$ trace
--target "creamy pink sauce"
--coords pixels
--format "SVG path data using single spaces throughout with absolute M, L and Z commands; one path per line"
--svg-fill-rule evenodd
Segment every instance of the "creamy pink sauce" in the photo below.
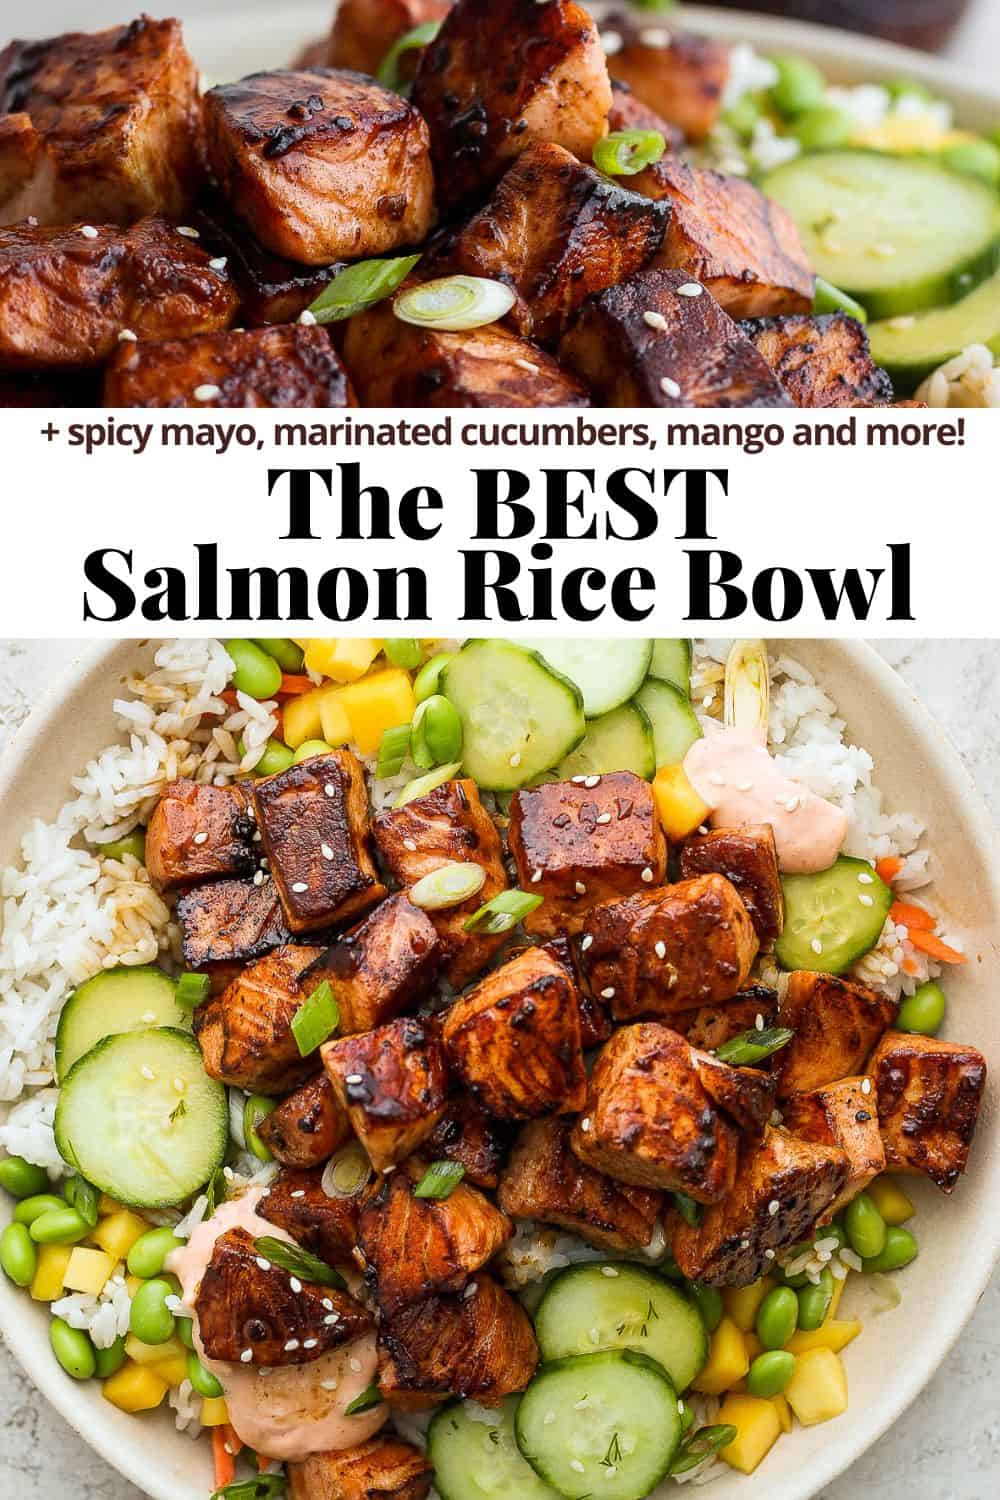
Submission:
M 307 1364 L 265 1369 L 211 1360 L 205 1356 L 195 1320 L 194 1343 L 200 1359 L 222 1384 L 232 1428 L 247 1446 L 276 1460 L 299 1461 L 316 1452 L 348 1449 L 366 1441 L 382 1427 L 389 1413 L 384 1405 L 347 1417 L 344 1409 L 377 1378 L 377 1351 L 374 1331 Z M 267 1236 L 293 1243 L 290 1235 L 257 1215 L 262 1189 L 254 1189 L 221 1205 L 212 1218 L 195 1227 L 187 1244 L 169 1254 L 166 1267 L 181 1281 L 184 1303 L 193 1308 L 217 1238 L 233 1228 L 244 1228 L 255 1237 Z
M 735 827 L 748 824 L 770 824 L 773 828 L 780 868 L 786 873 L 814 873 L 831 867 L 846 840 L 848 819 L 841 810 L 782 773 L 766 748 L 766 729 L 744 730 L 708 723 L 703 737 L 690 746 L 684 761 L 684 770 L 701 799 L 711 808 L 710 824 L 715 827 Z

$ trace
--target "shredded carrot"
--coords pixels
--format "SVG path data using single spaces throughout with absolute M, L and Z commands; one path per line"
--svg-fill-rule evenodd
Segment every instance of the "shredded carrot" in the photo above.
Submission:
M 902 868 L 902 860 L 894 856 L 880 859 L 876 862 L 876 873 L 885 883 L 890 884 L 898 875 Z
M 903 960 L 902 967 L 904 972 L 908 975 L 915 976 L 918 971 L 918 966 L 914 960 L 908 958 Z
M 235 1475 L 235 1455 L 237 1450 L 233 1446 L 234 1435 L 229 1425 L 223 1424 L 212 1429 L 212 1439 L 215 1489 L 220 1489 L 231 1483 Z
M 279 698 L 297 696 L 315 689 L 316 685 L 308 675 L 284 673 L 277 694 Z
M 944 963 L 963 964 L 967 962 L 967 957 L 945 943 L 933 933 L 918 930 L 909 933 L 909 940 L 915 948 Z
M 239 705 L 236 690 L 233 688 L 225 688 L 219 695 L 224 702 L 234 709 L 238 709 Z
M 919 931 L 932 932 L 936 926 L 936 919 L 928 912 L 914 904 L 896 900 L 891 906 L 889 915 L 895 924 L 906 926 L 910 932 Z

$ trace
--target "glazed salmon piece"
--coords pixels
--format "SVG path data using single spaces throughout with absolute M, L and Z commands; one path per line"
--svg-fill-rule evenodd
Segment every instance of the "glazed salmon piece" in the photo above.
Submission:
M 613 80 L 627 84 L 641 100 L 691 140 L 701 140 L 710 133 L 717 121 L 730 72 L 729 49 L 718 41 L 657 24 L 656 16 L 633 18 L 625 14 L 613 14 L 602 25 L 602 35 Z
M 243 786 L 218 787 L 181 779 L 167 784 L 149 820 L 145 843 L 146 866 L 153 883 L 161 892 L 225 876 L 246 877 L 252 875 L 258 862 L 253 842 L 254 824 L 250 813 L 251 799 L 248 790 Z
M 713 872 L 724 876 L 735 887 L 744 903 L 761 944 L 771 944 L 780 936 L 784 922 L 784 904 L 773 829 L 769 825 L 717 830 L 688 839 L 681 849 L 680 866 L 682 878 L 686 879 Z
M 237 975 L 240 966 L 260 957 L 287 942 L 290 938 L 273 881 L 226 879 L 197 886 L 179 898 L 175 913 L 182 929 L 182 950 L 188 967 L 210 974 L 215 993 Z
M 265 1187 L 257 1207 L 258 1215 L 284 1230 L 304 1249 L 329 1265 L 342 1265 L 352 1260 L 357 1240 L 361 1195 L 330 1197 L 324 1190 L 322 1169 L 284 1170 Z
M 315 1058 L 302 1058 L 291 1028 L 292 1019 L 306 997 L 300 985 L 301 974 L 318 955 L 318 948 L 285 944 L 240 972 L 220 995 L 211 997 L 195 1010 L 193 1024 L 207 1074 L 231 1086 L 266 1095 L 280 1094 L 296 1087 L 317 1070 Z
M 480 1188 L 495 1189 L 498 1185 L 500 1170 L 510 1146 L 510 1127 L 491 1118 L 477 1107 L 463 1088 L 450 1097 L 446 1113 L 437 1126 L 426 1147 L 428 1159 L 452 1161 L 462 1166 L 465 1173 L 465 1180 Z
M 552 0 L 541 6 L 534 0 L 460 0 L 448 14 L 435 41 L 422 54 L 412 92 L 413 102 L 430 127 L 440 200 L 448 210 L 483 195 L 500 177 L 513 160 L 537 140 L 562 147 L 582 160 L 589 160 L 594 143 L 604 135 L 612 97 L 607 68 L 596 25 L 576 0 Z
M 753 320 L 744 324 L 744 331 L 764 357 L 798 408 L 834 408 L 891 404 L 893 392 L 890 377 L 871 358 L 868 336 L 863 325 L 843 312 L 815 316 L 803 314 Z
M 795 1093 L 808 1092 L 836 1080 L 859 1073 L 879 1039 L 896 1017 L 897 1004 L 858 982 L 842 977 L 804 971 L 792 972 L 780 1002 L 778 1024 L 796 1032 L 792 1040 L 774 1056 L 772 1065 L 778 1080 L 778 1096 L 781 1100 Z
M 375 75 L 381 64 L 396 42 L 419 26 L 444 19 L 451 7 L 451 0 L 342 0 L 337 10 L 323 62 L 330 67 Z
M 304 976 L 304 987 L 310 993 L 325 980 L 332 986 L 340 1011 L 339 1035 L 368 1031 L 397 1017 L 419 998 L 432 981 L 441 961 L 441 944 L 431 916 L 411 904 L 405 893 L 399 893 L 387 899 L 326 951 Z
M 229 207 L 250 229 L 259 243 L 275 254 L 310 266 L 380 256 L 424 240 L 434 223 L 434 185 L 426 123 L 407 101 L 360 74 L 319 69 L 265 72 L 210 90 L 203 101 L 208 159 Z
M 609 133 L 629 130 L 658 131 L 664 138 L 668 151 L 677 151 L 683 143 L 683 133 L 635 93 L 627 83 L 615 76 L 612 66 L 612 103 L 608 121 Z
M 952 1192 L 967 1165 L 986 1082 L 987 1064 L 979 1049 L 926 1036 L 889 1031 L 883 1036 L 867 1066 L 875 1081 L 879 1121 L 888 1170 L 926 1176 L 945 1193 Z
M 276 1109 L 258 1124 L 257 1133 L 279 1162 L 290 1168 L 306 1169 L 325 1163 L 351 1136 L 350 1123 L 326 1076 L 322 1075 L 303 1085 L 280 1103 Z
M 308 266 L 268 251 L 216 195 L 204 195 L 192 217 L 201 234 L 202 243 L 211 253 L 213 259 L 225 258 L 228 272 L 239 294 L 241 324 L 251 326 L 295 323 L 346 265 L 342 260 L 328 265 Z
M 433 1467 L 418 1449 L 390 1433 L 381 1434 L 358 1446 L 346 1449 L 312 1454 L 303 1461 L 288 1464 L 289 1500 L 426 1500 L 433 1480 Z
M 856 1076 L 839 1080 L 811 1092 L 792 1095 L 782 1106 L 783 1124 L 790 1133 L 803 1139 L 841 1148 L 847 1156 L 852 1170 L 842 1191 L 825 1212 L 822 1222 L 827 1222 L 886 1168 L 886 1157 L 880 1133 L 876 1092 L 872 1078 Z
M 14 41 L 0 52 L 0 225 L 33 217 L 41 225 L 68 224 L 79 219 L 125 225 L 150 214 L 180 217 L 188 208 L 202 178 L 200 106 L 196 65 L 185 49 L 180 22 L 142 16 L 131 23 L 95 33 L 69 33 L 35 42 Z
M 732 1000 L 720 1005 L 709 1005 L 671 1014 L 669 1023 L 695 1047 L 702 1051 L 713 1052 L 726 1042 L 748 1031 L 777 1026 L 778 1010 L 777 991 L 759 984 L 741 992 Z
M 329 1042 L 322 1049 L 323 1063 L 338 1098 L 376 1170 L 385 1172 L 413 1153 L 432 1135 L 447 1108 L 447 1073 L 443 1048 L 431 1024 L 405 1017 L 369 1032 Z

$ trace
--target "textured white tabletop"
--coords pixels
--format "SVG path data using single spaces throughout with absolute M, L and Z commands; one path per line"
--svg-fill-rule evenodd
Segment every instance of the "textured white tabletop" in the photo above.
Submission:
M 933 1382 L 889 1434 L 819 1500 L 888 1500 L 984 1500 L 998 1493 L 1000 1472 L 1000 1279 L 995 1278 L 975 1317 Z M 74 1434 L 27 1381 L 6 1349 L 0 1349 L 0 1493 L 16 1500 L 141 1500 L 140 1493 L 116 1474 Z M 995 642 L 947 642 L 885 643 L 881 648 L 948 730 L 996 815 L 1000 818 L 1000 695 Z M 73 654 L 73 642 L 0 641 L 0 744 Z

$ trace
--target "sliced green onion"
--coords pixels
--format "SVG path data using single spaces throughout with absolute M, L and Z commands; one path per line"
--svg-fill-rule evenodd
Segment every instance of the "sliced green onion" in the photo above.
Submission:
M 417 707 L 412 724 L 411 755 L 417 765 L 424 769 L 458 760 L 461 755 L 463 743 L 462 723 L 457 710 L 447 698 L 438 693 L 424 699 Z
M 502 283 L 490 279 L 464 275 L 455 275 L 425 282 L 401 294 L 393 304 L 394 316 L 409 324 L 445 331 L 465 331 L 494 323 L 505 317 L 515 304 L 516 294 Z
M 382 1404 L 382 1394 L 379 1386 L 377 1382 L 370 1385 L 345 1408 L 344 1414 L 348 1416 L 360 1414 Z
M 347 1284 L 341 1273 L 323 1261 L 297 1246 L 270 1236 L 254 1239 L 254 1248 L 257 1255 L 290 1274 L 310 1283 L 346 1290 Z
M 666 141 L 662 133 L 656 130 L 629 129 L 612 132 L 593 147 L 593 163 L 605 174 L 613 176 L 632 176 L 660 161 L 666 152 Z
M 394 801 L 393 808 L 399 808 L 411 801 L 427 795 L 439 786 L 455 777 L 461 769 L 460 763 L 454 762 L 439 767 L 423 776 L 415 778 L 405 785 Z
M 205 1191 L 207 1203 L 206 1219 L 213 1216 L 217 1207 L 227 1200 L 227 1184 L 224 1174 L 224 1169 L 220 1167 L 215 1170 L 206 1187 Z
M 408 670 L 414 670 L 421 665 L 423 658 L 423 651 L 419 639 L 386 639 L 383 645 L 384 654 L 393 665 Z
M 737 1428 L 730 1424 L 718 1424 L 713 1426 L 703 1427 L 689 1434 L 682 1442 L 671 1463 L 669 1471 L 670 1475 L 679 1475 L 696 1467 L 711 1455 L 730 1445 L 737 1437 Z
M 234 1481 L 213 1493 L 211 1500 L 279 1500 L 287 1494 L 287 1483 L 284 1475 L 268 1474 Z
M 361 1192 L 371 1178 L 373 1170 L 368 1154 L 357 1140 L 351 1142 L 331 1157 L 324 1170 L 321 1180 L 321 1187 L 326 1196 L 333 1199 L 340 1199 L 354 1197 Z
M 500 893 L 482 906 L 464 923 L 464 931 L 469 932 L 481 932 L 488 935 L 497 935 L 509 931 L 540 906 L 543 899 L 540 895 L 527 893 L 517 888 Z
M 382 259 L 372 259 L 349 266 L 333 279 L 308 309 L 318 324 L 327 324 L 347 319 L 375 305 L 393 293 L 407 277 L 420 259 L 419 255 Z
M 736 640 L 730 650 L 725 667 L 725 722 L 727 726 L 747 730 L 767 728 L 769 715 L 770 683 L 767 648 L 763 640 Z
M 381 736 L 375 772 L 376 779 L 388 779 L 398 774 L 410 751 L 411 724 L 397 726 L 384 730 Z
M 789 1043 L 795 1034 L 793 1030 L 777 1027 L 766 1029 L 745 1031 L 723 1043 L 716 1049 L 716 1057 L 721 1061 L 733 1066 L 751 1066 L 769 1057 Z
M 681 1192 L 674 1192 L 672 1196 L 676 1207 L 685 1223 L 692 1227 L 697 1227 L 701 1219 L 701 1206 L 687 1195 Z
M 246 1147 L 257 1159 L 266 1162 L 273 1160 L 273 1154 L 258 1134 L 258 1126 L 277 1108 L 277 1101 L 261 1095 L 250 1095 L 245 1102 L 243 1116 L 243 1128 Z
M 63 1196 L 90 1228 L 95 1228 L 98 1222 L 99 1213 L 97 1192 L 82 1176 L 75 1174 L 64 1183 Z
M 634 8 L 663 13 L 674 9 L 678 0 L 630 0 Z
M 323 981 L 299 1007 L 291 1021 L 291 1029 L 301 1056 L 309 1056 L 336 1030 L 340 1021 L 340 1010 L 328 981 Z
M 175 998 L 177 1003 L 182 1006 L 194 1008 L 204 1001 L 210 991 L 210 979 L 208 975 L 186 972 L 180 976 L 176 985 Z
M 418 25 L 397 40 L 382 60 L 376 73 L 376 79 L 384 87 L 398 93 L 404 92 L 404 85 L 399 65 L 404 56 L 412 51 L 422 49 L 436 38 L 442 24 L 440 20 L 424 22 Z
M 442 1201 L 449 1197 L 465 1176 L 465 1167 L 457 1162 L 444 1160 L 433 1163 L 424 1174 L 414 1190 L 414 1197 Z
M 820 276 L 815 277 L 813 312 L 819 315 L 841 311 L 864 324 L 868 322 L 868 313 L 863 305 Z
M 440 677 L 455 656 L 454 652 L 440 652 L 431 657 L 418 672 L 413 683 L 413 690 L 416 703 L 419 704 L 439 691 Z
M 415 883 L 407 893 L 412 904 L 426 911 L 442 910 L 459 905 L 477 894 L 485 883 L 486 873 L 482 866 L 471 862 L 448 862 Z

